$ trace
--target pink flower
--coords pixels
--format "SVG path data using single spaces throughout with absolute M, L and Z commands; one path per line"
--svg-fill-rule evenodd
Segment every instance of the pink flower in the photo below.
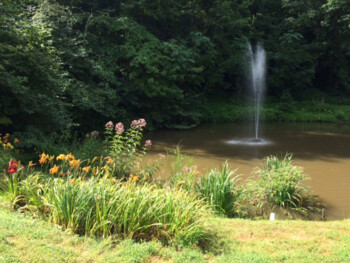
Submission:
M 142 127 L 141 128 L 146 126 L 147 123 L 146 123 L 145 119 L 140 119 L 136 122 L 138 123 L 138 127 Z
M 107 129 L 113 129 L 113 125 L 114 126 L 112 121 L 110 121 L 106 123 L 105 126 Z
M 124 125 L 120 122 L 116 124 L 115 129 L 118 135 L 119 134 L 120 134 L 124 132 Z
M 145 147 L 151 147 L 152 145 L 152 144 L 151 140 L 146 140 L 145 145 Z
M 130 126 L 134 129 L 141 128 L 145 127 L 147 123 L 146 123 L 145 119 L 140 119 L 138 120 L 134 120 L 132 121 Z
M 165 159 L 167 157 L 163 154 L 158 154 L 161 159 Z
M 138 128 L 138 121 L 137 120 L 133 120 L 131 123 L 130 127 L 136 129 L 134 128 Z

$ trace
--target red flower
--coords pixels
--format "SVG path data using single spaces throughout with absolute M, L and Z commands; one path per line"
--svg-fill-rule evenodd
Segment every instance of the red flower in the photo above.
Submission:
M 9 163 L 9 166 L 16 166 L 17 167 L 19 163 L 18 161 L 14 161 L 11 159 Z
M 9 166 L 8 169 L 8 173 L 12 174 L 17 172 L 17 166 Z

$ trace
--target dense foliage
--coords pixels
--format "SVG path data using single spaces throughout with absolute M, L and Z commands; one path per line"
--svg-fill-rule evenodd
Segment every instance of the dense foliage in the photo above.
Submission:
M 248 42 L 263 42 L 268 52 L 268 80 L 269 94 L 287 101 L 303 99 L 307 96 L 312 100 L 316 88 L 327 94 L 344 94 L 350 91 L 349 73 L 350 69 L 350 2 L 346 0 L 245 0 L 241 1 L 173 0 L 158 1 L 120 0 L 111 1 L 63 0 L 2 0 L 0 7 L 0 126 L 7 126 L 5 130 L 21 132 L 26 141 L 36 145 L 43 135 L 71 131 L 88 132 L 99 127 L 109 119 L 116 118 L 125 121 L 141 115 L 150 120 L 150 127 L 191 127 L 204 119 L 202 107 L 203 102 L 215 95 L 224 96 L 228 94 L 236 96 L 244 92 L 244 56 Z

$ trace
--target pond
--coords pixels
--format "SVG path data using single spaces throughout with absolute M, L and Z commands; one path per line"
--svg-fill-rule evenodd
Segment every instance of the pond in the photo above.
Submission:
M 350 218 L 350 125 L 340 125 L 324 123 L 262 123 L 260 133 L 264 141 L 258 145 L 247 143 L 254 133 L 253 123 L 237 123 L 233 124 L 206 124 L 190 130 L 179 131 L 171 130 L 162 130 L 150 133 L 145 136 L 154 142 L 150 156 L 171 151 L 180 144 L 182 153 L 192 156 L 202 172 L 212 168 L 219 167 L 226 159 L 232 169 L 238 169 L 238 173 L 246 179 L 259 164 L 263 158 L 271 154 L 280 155 L 287 152 L 293 154 L 295 165 L 302 166 L 305 172 L 311 179 L 305 183 L 311 187 L 312 191 L 320 196 L 321 200 L 327 205 L 326 216 L 328 220 Z

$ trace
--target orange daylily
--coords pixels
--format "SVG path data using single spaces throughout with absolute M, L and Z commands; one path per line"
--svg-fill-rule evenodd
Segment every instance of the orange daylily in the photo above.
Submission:
M 64 154 L 59 154 L 56 159 L 57 161 L 62 160 L 63 161 L 67 159 L 67 156 Z
M 128 179 L 132 182 L 136 181 L 134 182 L 136 182 L 140 180 L 138 176 L 131 174 L 130 173 L 130 178 Z
M 107 160 L 107 162 L 105 163 L 110 164 L 114 162 L 112 158 L 108 157 L 106 158 Z
M 57 173 L 58 173 L 59 169 L 59 166 L 55 165 L 53 166 L 55 167 L 53 167 L 49 170 L 51 175 L 53 175 Z
M 49 157 L 49 155 L 48 155 L 43 152 L 40 156 L 40 158 L 39 163 L 42 164 L 46 163 L 46 162 Z
M 78 166 L 80 164 L 81 160 L 80 159 L 76 160 L 74 159 L 70 161 L 69 164 L 70 166 L 74 168 Z
M 69 160 L 75 160 L 75 158 L 73 154 L 70 153 L 65 157 Z
M 85 167 L 83 167 L 82 170 L 84 172 L 89 172 L 91 169 L 91 167 L 89 166 Z

